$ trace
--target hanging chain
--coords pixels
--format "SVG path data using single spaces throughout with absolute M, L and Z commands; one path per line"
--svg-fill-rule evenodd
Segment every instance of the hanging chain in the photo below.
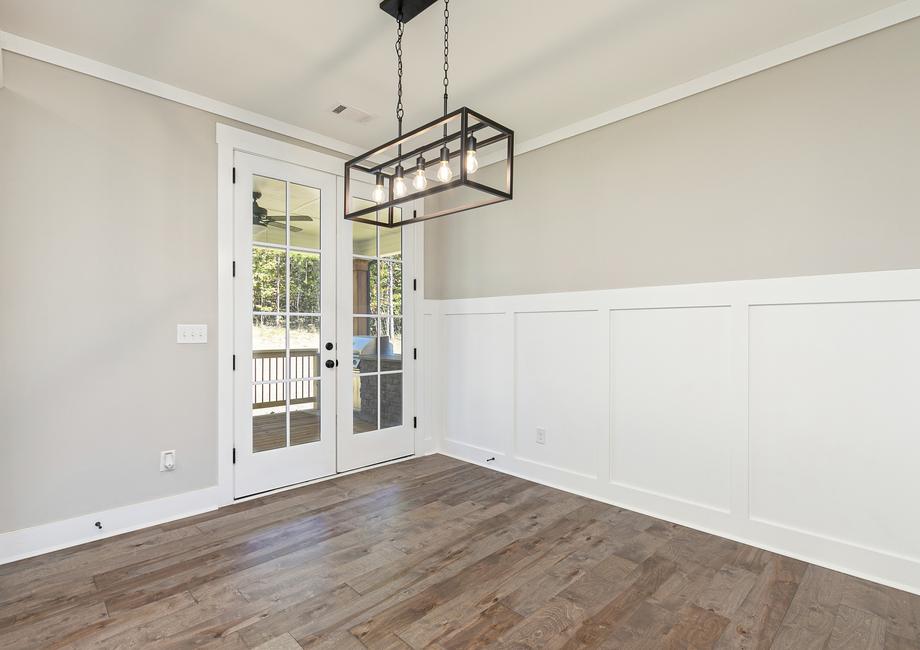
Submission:
M 445 0 L 444 5 L 444 62 L 443 66 L 444 72 L 443 84 L 444 88 L 444 94 L 443 98 L 444 106 L 444 114 L 447 115 L 448 99 L 448 92 L 449 80 L 448 76 L 449 66 L 449 0 Z
M 402 58 L 402 40 L 404 29 L 404 24 L 402 18 L 402 13 L 400 12 L 397 18 L 397 37 L 395 46 L 397 57 L 397 74 L 398 78 L 397 89 L 397 97 L 396 114 L 398 125 L 398 135 L 402 136 L 402 123 L 404 112 L 402 100 L 402 95 L 403 91 L 402 86 L 403 67 Z

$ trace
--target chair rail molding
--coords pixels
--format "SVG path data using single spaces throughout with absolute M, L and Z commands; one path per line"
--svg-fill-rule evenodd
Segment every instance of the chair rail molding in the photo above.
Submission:
M 912 516 L 920 478 L 911 464 L 920 456 L 920 415 L 914 405 L 920 389 L 920 269 L 639 288 L 427 301 L 429 337 L 437 342 L 425 376 L 434 377 L 428 405 L 440 451 L 450 456 L 912 592 L 920 594 L 920 520 Z

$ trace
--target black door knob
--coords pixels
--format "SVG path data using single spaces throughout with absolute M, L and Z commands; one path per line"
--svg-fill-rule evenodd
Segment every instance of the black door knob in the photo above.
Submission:
M 335 361 L 330 359 L 325 361 L 325 366 L 328 368 L 334 368 L 335 366 Z
M 327 342 L 325 345 L 325 349 L 328 350 L 332 350 L 334 346 L 332 342 Z

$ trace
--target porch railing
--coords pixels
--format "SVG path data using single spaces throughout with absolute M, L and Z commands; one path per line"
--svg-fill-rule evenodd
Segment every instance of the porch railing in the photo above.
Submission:
M 285 388 L 291 391 L 290 404 L 316 403 L 319 397 L 319 382 L 311 381 L 320 377 L 320 355 L 318 349 L 293 349 L 289 351 L 290 374 L 285 373 L 285 367 L 288 362 L 288 356 L 284 349 L 253 351 L 252 362 L 253 399 L 253 409 L 285 406 Z M 284 381 L 290 378 L 294 381 Z

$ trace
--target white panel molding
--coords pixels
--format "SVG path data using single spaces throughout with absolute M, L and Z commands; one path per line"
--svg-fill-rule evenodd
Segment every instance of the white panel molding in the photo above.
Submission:
M 513 325 L 509 313 L 475 313 L 461 314 L 445 313 L 442 321 L 444 328 L 439 338 L 444 344 L 438 353 L 444 353 L 439 363 L 444 370 L 439 379 L 443 392 L 441 399 L 444 411 L 444 441 L 468 446 L 490 455 L 503 456 L 510 447 L 513 428 L 513 409 L 509 410 L 504 406 L 513 402 Z M 456 409 L 458 404 L 475 403 L 477 407 Z M 498 444 L 485 444 L 494 440 Z
M 520 155 L 625 119 L 863 36 L 920 16 L 920 0 L 904 0 L 897 4 L 699 77 L 653 94 L 517 143 L 515 153 Z M 113 66 L 7 32 L 0 31 L 0 88 L 2 88 L 2 49 L 6 50 L 202 110 L 351 156 L 361 155 L 366 148 L 349 143 L 267 116 L 195 93 Z M 487 159 L 481 163 L 486 165 L 496 161 Z
M 602 407 L 606 376 L 604 367 L 596 363 L 596 359 L 607 355 L 602 327 L 604 319 L 598 310 L 517 310 L 508 313 L 511 338 L 513 399 L 514 403 L 511 454 L 517 459 L 543 467 L 548 471 L 570 474 L 581 479 L 595 480 L 607 470 L 598 438 L 590 436 L 589 431 L 603 428 L 607 423 L 607 414 Z M 536 428 L 546 429 L 546 441 L 542 444 L 536 444 Z M 573 375 L 579 380 L 572 382 Z
M 915 459 L 920 456 L 920 418 L 915 407 L 917 369 L 920 365 L 920 300 L 890 300 L 793 303 L 751 306 L 750 311 L 750 510 L 751 520 L 908 559 L 920 565 L 920 527 L 906 514 L 916 505 Z M 860 521 L 870 511 L 873 521 Z
M 920 594 L 920 559 L 902 551 L 920 534 L 920 524 L 903 511 L 891 529 L 906 537 L 885 545 L 861 543 L 860 526 L 870 526 L 868 518 L 831 529 L 804 530 L 787 522 L 752 517 L 750 502 L 750 357 L 749 326 L 751 306 L 883 303 L 920 300 L 920 270 L 895 271 L 594 291 L 442 300 L 430 313 L 436 314 L 441 330 L 432 379 L 432 391 L 446 408 L 438 446 L 442 453 L 500 471 L 894 587 Z M 696 431 L 700 460 L 709 449 L 725 454 L 724 468 L 728 494 L 715 500 L 697 495 L 720 495 L 709 476 L 694 480 L 692 470 L 665 490 L 652 479 L 641 484 L 613 475 L 613 386 L 615 381 L 611 330 L 614 313 L 659 309 L 671 310 L 675 317 L 691 308 L 717 308 L 731 326 L 715 328 L 707 345 L 714 350 L 730 350 L 728 361 L 720 352 L 719 376 L 727 376 L 729 384 L 714 404 L 725 404 L 720 416 L 728 436 L 708 436 L 705 417 L 713 405 L 700 410 Z M 450 375 L 465 376 L 470 371 L 465 355 L 454 353 L 449 364 L 443 362 L 455 336 L 466 339 L 465 345 L 474 349 L 474 336 L 464 328 L 470 316 L 490 315 L 509 325 L 496 330 L 489 349 L 533 353 L 541 348 L 532 342 L 523 349 L 517 344 L 514 323 L 518 314 L 583 312 L 595 311 L 609 344 L 600 343 L 596 361 L 604 366 L 608 381 L 601 404 L 593 404 L 589 374 L 572 370 L 568 378 L 584 398 L 578 409 L 599 409 L 607 426 L 598 428 L 595 439 L 573 439 L 566 443 L 603 450 L 608 463 L 596 477 L 550 458 L 533 458 L 516 445 L 516 415 L 528 406 L 514 402 L 521 397 L 514 370 L 521 361 L 512 354 L 491 354 L 490 380 L 497 390 L 479 390 L 471 402 L 470 395 L 451 391 Z M 492 439 L 458 426 L 451 418 L 472 409 L 494 419 Z M 888 497 L 868 473 L 842 476 L 831 465 L 824 470 L 827 480 L 863 480 L 868 502 L 882 503 Z M 915 373 L 889 378 L 898 382 L 898 395 L 920 391 L 920 386 L 904 386 L 904 382 L 918 382 Z M 635 462 L 647 463 L 648 475 L 654 477 L 657 461 L 647 454 L 634 457 Z M 892 453 L 912 454 L 911 442 L 895 440 Z M 675 408 L 666 397 L 680 387 L 672 383 L 662 395 L 661 410 Z M 902 480 L 920 492 L 920 476 L 905 472 Z M 680 354 L 682 343 L 667 353 L 677 357 L 675 363 L 700 357 Z M 875 383 L 865 394 L 866 399 L 892 388 Z M 871 329 L 862 328 L 854 340 L 871 344 Z M 655 372 L 667 372 L 668 355 L 658 360 Z M 564 341 L 547 340 L 546 347 L 556 347 L 565 355 Z M 528 399 L 540 399 L 545 393 L 525 393 Z M 718 376 L 701 368 L 702 379 Z M 643 333 L 641 318 L 633 331 Z M 447 321 L 451 321 L 451 335 L 447 336 Z M 671 313 L 661 314 L 670 323 Z M 634 475 L 643 476 L 643 466 Z M 893 507 L 884 516 L 893 517 Z M 654 336 L 645 343 L 655 345 Z M 658 426 L 668 425 L 665 417 Z
M 218 509 L 218 495 L 216 487 L 209 487 L 132 505 L 124 506 L 18 530 L 0 534 L 0 564 L 6 563 L 121 534 Z M 101 530 L 95 526 L 96 521 L 102 524 Z
M 613 414 L 609 431 L 612 449 L 610 481 L 616 485 L 729 514 L 731 449 L 728 425 L 730 373 L 730 333 L 736 326 L 729 320 L 730 308 L 725 306 L 665 307 L 611 309 L 611 324 L 607 335 L 610 340 L 611 410 Z

